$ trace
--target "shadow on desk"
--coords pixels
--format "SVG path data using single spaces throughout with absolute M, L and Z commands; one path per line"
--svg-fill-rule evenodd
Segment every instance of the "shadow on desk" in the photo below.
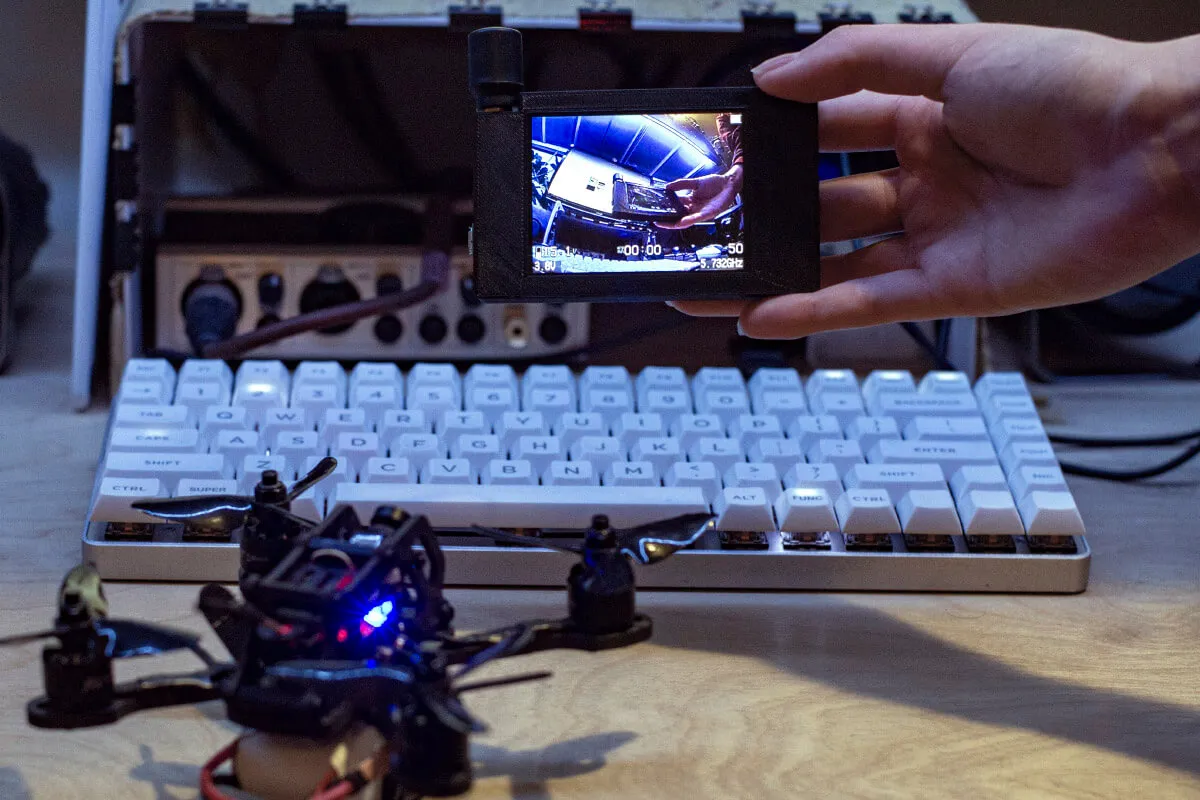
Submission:
M 1031 674 L 946 642 L 871 609 L 847 605 L 839 607 L 825 604 L 813 615 L 756 614 L 751 608 L 655 608 L 650 612 L 655 622 L 654 644 L 761 659 L 793 673 L 844 691 L 991 725 L 1028 730 L 1105 749 L 1200 775 L 1200 712 L 1185 707 L 1104 691 Z
M 32 800 L 32 794 L 20 771 L 12 767 L 0 767 L 0 796 L 6 800 Z

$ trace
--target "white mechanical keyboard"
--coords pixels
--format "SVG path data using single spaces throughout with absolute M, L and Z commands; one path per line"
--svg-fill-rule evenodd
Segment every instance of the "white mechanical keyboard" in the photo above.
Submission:
M 444 538 L 450 583 L 484 585 L 558 585 L 564 556 L 546 549 L 504 546 L 470 535 L 469 526 L 479 524 L 550 536 L 576 536 L 602 511 L 619 528 L 710 509 L 718 520 L 712 537 L 638 576 L 647 587 L 1028 592 L 1080 592 L 1086 587 L 1090 555 L 1080 516 L 1023 379 L 1018 373 L 987 373 L 973 385 L 963 373 L 931 372 L 917 381 L 906 371 L 875 371 L 861 379 L 849 370 L 819 370 L 804 378 L 792 369 L 760 369 L 748 378 L 734 368 L 703 368 L 692 376 L 675 367 L 649 367 L 634 375 L 622 367 L 592 366 L 575 375 L 567 366 L 531 366 L 519 376 L 509 365 L 475 364 L 461 374 L 452 364 L 419 363 L 406 372 L 389 363 L 302 362 L 291 372 L 279 361 L 187 361 L 177 370 L 165 359 L 130 361 L 113 407 L 84 540 L 85 554 L 107 579 L 236 580 L 239 532 L 228 535 L 153 519 L 130 507 L 139 499 L 206 493 L 251 493 L 263 469 L 274 469 L 288 482 L 328 453 L 339 460 L 337 472 L 293 502 L 292 512 L 317 521 L 339 504 L 352 504 L 364 519 L 384 503 L 427 516 Z

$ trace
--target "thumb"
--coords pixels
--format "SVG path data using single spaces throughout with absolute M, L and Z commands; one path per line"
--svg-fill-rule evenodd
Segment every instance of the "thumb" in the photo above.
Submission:
M 697 179 L 685 178 L 669 182 L 664 188 L 668 191 L 674 192 L 677 191 L 694 191 L 701 185 Z

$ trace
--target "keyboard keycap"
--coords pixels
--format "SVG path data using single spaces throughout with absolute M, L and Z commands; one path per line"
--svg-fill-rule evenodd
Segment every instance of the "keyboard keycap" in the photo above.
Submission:
M 969 378 L 965 373 L 958 371 L 931 371 L 924 376 L 918 386 L 918 393 L 971 393 L 972 389 Z
M 904 439 L 911 440 L 975 441 L 987 442 L 990 448 L 990 436 L 984 420 L 979 417 L 942 417 L 920 416 L 914 418 L 904 429 Z
M 359 362 L 352 370 L 349 381 L 349 387 L 352 394 L 358 389 L 366 387 L 386 387 L 394 389 L 397 394 L 398 399 L 402 399 L 403 387 L 403 379 L 399 369 L 395 364 L 378 362 Z
M 702 415 L 683 415 L 672 425 L 670 431 L 671 435 L 680 440 L 680 445 L 685 451 L 689 451 L 701 438 L 723 437 L 725 432 L 725 426 L 717 416 L 709 414 Z
M 418 363 L 413 366 L 406 379 L 406 391 L 411 398 L 418 389 L 441 388 L 451 392 L 456 408 L 461 403 L 462 393 L 462 380 L 457 370 L 452 364 L 444 363 Z
M 173 386 L 176 378 L 175 370 L 166 359 L 153 359 L 135 358 L 127 361 L 123 373 L 122 382 L 127 381 L 149 380 L 158 381 Z
M 548 486 L 595 486 L 599 484 L 600 475 L 594 469 L 590 462 L 582 462 L 562 460 L 552 460 L 543 472 L 543 483 Z
M 1011 475 L 1023 467 L 1057 467 L 1058 463 L 1053 447 L 1047 443 L 1023 442 L 1013 442 L 1001 451 L 1000 462 L 1006 473 Z
M 993 443 L 997 451 L 1001 452 L 1011 444 L 1018 442 L 1025 443 L 1049 443 L 1048 438 L 1040 419 L 1016 418 L 1002 418 L 989 427 Z
M 427 461 L 434 458 L 444 458 L 448 454 L 448 450 L 437 437 L 431 434 L 402 434 L 389 445 L 389 456 L 407 458 L 418 470 L 422 470 Z
M 196 429 L 196 417 L 190 408 L 183 406 L 155 405 L 127 405 L 121 404 L 116 407 L 114 414 L 114 428 L 128 428 L 141 429 L 148 428 L 165 429 Z
M 262 412 L 259 419 L 259 431 L 264 442 L 270 443 L 275 441 L 282 432 L 299 432 L 310 431 L 313 427 L 306 412 L 302 409 L 284 408 L 269 408 Z M 240 426 L 222 425 L 219 429 L 228 430 L 247 429 L 253 426 L 244 424 Z M 245 421 L 245 408 L 236 408 Z M 206 416 L 213 416 L 211 412 Z
M 171 451 L 184 452 L 195 452 L 199 446 L 199 432 L 194 429 L 157 427 L 153 428 L 116 428 L 110 433 L 109 452 Z
M 835 511 L 844 534 L 888 534 L 901 532 L 900 524 L 888 492 L 880 489 L 847 489 L 835 502 Z
M 739 441 L 744 450 L 749 450 L 755 443 L 764 438 L 773 438 L 782 439 L 784 435 L 783 427 L 777 417 L 772 416 L 743 414 L 734 419 L 729 429 L 729 438 Z
M 639 399 L 638 407 L 642 412 L 658 414 L 669 428 L 675 424 L 683 415 L 692 413 L 693 409 L 690 393 L 684 390 L 649 390 L 644 399 Z
M 295 472 L 295 463 L 289 463 L 282 456 L 276 455 L 268 456 L 259 454 L 245 456 L 237 462 L 237 479 L 239 492 L 248 495 L 253 495 L 255 487 L 261 480 L 263 470 L 274 470 L 282 481 L 286 483 L 291 481 Z
M 958 502 L 959 511 L 965 534 L 972 536 L 1009 535 L 1022 535 L 1025 531 L 1012 496 L 1008 491 L 993 491 L 975 490 L 965 494 Z
M 805 384 L 805 390 L 810 402 L 821 393 L 830 391 L 839 392 L 859 392 L 858 378 L 851 370 L 827 369 L 821 369 L 813 372 Z
M 474 473 L 480 473 L 489 462 L 504 459 L 505 454 L 498 436 L 492 435 L 465 433 L 452 440 L 450 451 L 451 457 L 464 459 L 469 462 Z
M 636 378 L 635 385 L 639 406 L 645 405 L 651 391 L 680 393 L 688 394 L 689 390 L 689 384 L 687 376 L 684 370 L 678 367 L 661 367 L 651 366 L 643 369 Z
M 412 514 L 426 515 L 435 527 L 464 527 L 480 523 L 502 528 L 539 528 L 586 529 L 597 510 L 602 508 L 614 527 L 630 527 L 691 513 L 708 513 L 709 507 L 698 488 L 690 487 L 571 486 L 553 485 L 531 486 L 516 492 L 506 486 L 370 484 L 341 483 L 336 488 L 333 501 L 352 505 L 359 515 L 369 517 L 378 505 L 397 505 Z
M 175 398 L 175 404 L 189 408 L 198 417 L 204 414 L 209 407 L 228 405 L 230 400 L 227 390 L 220 384 L 216 382 L 197 382 L 183 384 L 178 388 Z M 123 397 L 122 402 L 126 402 Z
M 1068 491 L 1065 477 L 1059 467 L 1021 467 L 1009 476 L 1009 482 L 1014 496 L 1019 501 L 1025 499 L 1032 492 L 1063 492 Z
M 371 429 L 376 429 L 382 419 L 385 412 L 402 407 L 402 392 L 393 386 L 381 385 L 360 385 L 351 390 L 350 399 L 350 404 L 353 409 L 357 409 L 363 412 L 366 425 Z
M 804 395 L 797 391 L 764 391 L 759 399 L 755 400 L 752 407 L 755 414 L 774 416 L 778 419 L 785 430 L 793 424 L 798 418 L 809 414 L 808 405 Z
M 745 454 L 738 442 L 732 439 L 713 437 L 705 437 L 696 441 L 688 451 L 689 461 L 713 463 L 720 474 L 725 474 L 733 464 L 745 461 Z
M 977 381 L 973 392 L 980 401 L 999 396 L 1018 396 L 1029 397 L 1029 391 L 1023 376 L 1018 372 L 993 372 L 984 375 Z
M 839 471 L 843 473 L 855 464 L 860 464 L 865 462 L 862 450 L 857 442 L 846 440 L 834 440 L 824 439 L 816 442 L 807 452 L 807 461 L 814 464 L 823 463 L 833 464 Z
M 178 482 L 174 497 L 187 497 L 205 495 L 220 495 L 235 494 L 239 492 L 238 485 L 235 480 L 211 480 L 185 479 Z
M 627 450 L 631 449 L 636 442 L 644 438 L 661 438 L 666 436 L 667 432 L 662 419 L 659 415 L 648 413 L 622 413 L 612 427 L 612 435 L 620 440 L 623 446 Z
M 676 462 L 670 466 L 664 477 L 664 484 L 669 487 L 684 488 L 696 488 L 701 491 L 706 503 L 711 503 L 722 488 L 721 477 L 715 464 L 708 462 Z
M 763 438 L 752 444 L 748 449 L 747 456 L 749 461 L 773 464 L 780 475 L 784 474 L 798 463 L 804 463 L 805 458 L 798 442 L 794 440 L 783 438 Z
M 619 440 L 613 437 L 585 436 L 575 442 L 569 450 L 571 460 L 578 461 L 588 461 L 592 463 L 598 473 L 602 474 L 613 462 L 626 460 L 626 453 Z
M 630 461 L 645 461 L 651 463 L 659 475 L 666 472 L 673 463 L 684 459 L 679 440 L 665 437 L 639 438 L 630 449 Z
M 105 477 L 122 478 L 158 478 L 169 483 L 188 478 L 206 479 L 213 478 L 234 478 L 233 466 L 220 454 L 181 453 L 134 453 L 110 452 L 106 457 L 104 469 Z
M 536 485 L 538 481 L 531 462 L 524 460 L 492 460 L 486 464 L 481 473 L 481 482 L 485 485 L 496 485 L 523 486 Z
M 910 372 L 899 370 L 874 370 L 863 381 L 862 392 L 864 397 L 873 400 L 884 394 L 914 394 L 917 390 Z
M 845 473 L 844 481 L 847 488 L 876 489 L 887 489 L 892 495 L 898 497 L 906 492 L 916 490 L 940 490 L 946 488 L 945 474 L 937 464 L 876 464 L 855 464 Z
M 777 530 L 769 499 L 761 487 L 728 487 L 719 493 L 714 503 L 714 511 L 717 515 L 716 526 L 717 530 L 763 532 Z
M 713 414 L 720 419 L 724 428 L 728 429 L 738 416 L 750 413 L 750 405 L 744 389 L 738 389 L 729 390 L 709 390 L 701 392 L 696 395 L 696 407 L 699 414 Z
M 390 442 L 402 434 L 408 433 L 417 434 L 432 432 L 432 424 L 424 412 L 417 410 L 391 410 L 384 413 L 377 430 L 382 441 Z
M 1020 503 L 1020 515 L 1029 536 L 1082 536 L 1085 532 L 1083 522 L 1072 495 L 1066 491 L 1035 491 L 1030 492 Z
M 633 387 L 627 368 L 619 366 L 590 366 L 585 369 L 580 377 L 579 385 L 581 398 L 594 390 L 621 391 L 632 392 Z
M 265 453 L 266 447 L 265 443 L 260 444 L 258 432 L 250 430 L 227 430 L 217 432 L 209 452 L 222 454 L 234 463 L 238 463 L 246 456 L 257 455 Z
M 618 390 L 602 388 L 584 391 L 581 396 L 581 411 L 600 414 L 609 430 L 613 429 L 622 414 L 633 411 L 634 405 L 632 392 L 627 390 Z
M 840 527 L 834 510 L 833 501 L 824 489 L 814 488 L 793 488 L 782 492 L 776 499 L 774 505 L 775 516 L 779 522 L 779 529 L 786 532 L 815 533 L 838 531 Z
M 534 470 L 539 473 L 544 472 L 553 461 L 565 460 L 567 452 L 564 443 L 560 437 L 550 436 L 519 436 L 515 446 L 511 449 L 510 454 L 513 459 L 526 460 L 533 464 Z
M 875 416 L 892 416 L 902 428 L 906 428 L 916 416 L 929 416 L 976 417 L 980 415 L 980 410 L 973 396 L 965 394 L 942 393 L 944 394 L 918 394 L 910 395 L 884 394 L 871 404 L 871 413 Z
M 277 435 L 274 444 L 271 448 L 271 453 L 284 458 L 293 470 L 298 471 L 300 464 L 310 457 L 320 457 L 326 455 L 327 449 L 316 431 L 284 431 Z
M 562 415 L 577 410 L 574 395 L 566 389 L 534 389 L 529 392 L 528 398 L 524 405 L 523 410 L 542 412 L 548 419 L 556 419 Z
M 494 427 L 495 432 L 500 438 L 505 451 L 510 452 L 515 446 L 518 439 L 522 436 L 536 436 L 547 435 L 549 431 L 544 415 L 539 412 L 521 411 L 509 411 L 502 414 Z
M 467 371 L 464 381 L 464 392 L 467 397 L 482 389 L 502 389 L 507 391 L 515 404 L 518 397 L 518 380 L 515 372 L 511 366 L 504 364 L 474 364 Z
M 329 452 L 340 461 L 346 461 L 351 475 L 357 475 L 365 469 L 368 459 L 382 455 L 382 447 L 377 434 L 362 432 L 339 433 Z
M 735 463 L 725 472 L 724 483 L 726 488 L 737 488 L 756 487 L 762 489 L 768 501 L 773 502 L 782 491 L 782 484 L 779 474 L 773 465 L 766 463 Z
M 951 475 L 960 468 L 966 466 L 984 466 L 996 463 L 996 455 L 990 444 L 985 441 L 922 440 L 881 440 L 870 452 L 868 462 L 876 464 L 936 464 L 942 467 L 945 473 Z
M 767 392 L 774 391 L 803 393 L 803 386 L 798 372 L 790 368 L 759 368 L 750 378 L 748 385 L 752 399 L 756 401 Z
M 845 433 L 847 439 L 857 441 L 863 453 L 869 452 L 882 439 L 901 439 L 899 428 L 894 418 L 884 417 L 858 416 L 848 422 Z
M 597 413 L 579 413 L 575 412 L 559 415 L 553 427 L 553 434 L 563 440 L 564 446 L 568 448 L 574 445 L 582 436 L 607 436 L 610 429 L 602 416 Z
M 515 411 L 520 407 L 515 391 L 509 388 L 489 387 L 481 387 L 467 391 L 466 407 L 470 410 L 482 412 L 487 420 L 489 426 L 494 426 L 504 413 Z
M 483 414 L 478 411 L 448 411 L 443 413 L 437 423 L 436 430 L 437 434 L 446 441 L 453 442 L 460 434 L 491 434 L 491 428 Z
M 221 360 L 209 359 L 188 359 L 180 368 L 178 375 L 178 383 L 202 382 L 215 381 L 221 384 L 226 391 L 231 391 L 234 384 L 233 374 L 229 366 Z
M 431 420 L 438 420 L 444 412 L 458 410 L 460 406 L 458 399 L 451 388 L 440 385 L 432 386 L 418 386 L 407 390 L 407 410 L 424 412 L 427 418 Z
M 814 415 L 830 415 L 838 421 L 839 426 L 844 427 L 857 417 L 865 415 L 866 411 L 862 398 L 856 393 L 830 391 L 821 393 L 814 397 L 810 405 Z
M 816 488 L 824 490 L 831 499 L 835 500 L 844 492 L 843 483 L 836 467 L 831 464 L 796 464 L 784 474 L 784 485 L 786 489 L 799 488 Z
M 961 468 L 954 473 L 951 478 L 950 487 L 953 494 L 960 501 L 968 492 L 977 490 L 992 491 L 1008 491 L 1008 484 L 1004 471 L 996 464 L 986 466 L 969 466 Z
M 345 398 L 347 386 L 347 378 L 345 372 L 337 361 L 304 361 L 298 365 L 293 375 L 293 387 L 300 385 L 327 385 L 335 387 L 341 397 Z
M 897 510 L 903 533 L 913 535 L 957 535 L 963 533 L 954 500 L 949 491 L 941 490 L 917 490 L 904 493 L 897 505 Z
M 991 425 L 996 426 L 1003 420 L 1012 419 L 1021 419 L 1040 422 L 1040 417 L 1036 405 L 1032 399 L 1028 397 L 1010 396 L 1003 395 L 992 397 L 984 402 L 983 413 Z
M 174 393 L 172 388 L 162 381 L 152 380 L 123 381 L 117 401 L 124 405 L 164 405 L 170 403 Z
M 469 461 L 462 459 L 433 458 L 428 460 L 419 473 L 419 480 L 421 484 L 431 485 L 448 484 L 455 485 L 476 484 L 476 478 Z M 400 486 L 400 484 L 386 484 L 383 486 Z
M 414 483 L 417 478 L 415 471 L 407 458 L 401 458 L 374 456 L 368 459 L 365 468 L 360 471 L 360 478 L 363 482 L 372 483 Z
M 602 484 L 610 486 L 656 486 L 660 485 L 654 465 L 644 461 L 618 461 L 610 464 L 606 467 L 602 477 Z
M 331 448 L 337 445 L 339 437 L 345 433 L 358 433 L 373 432 L 362 409 L 330 409 L 325 412 L 323 419 L 319 423 L 319 429 L 322 434 L 323 443 Z M 268 412 L 267 416 L 278 416 L 278 412 Z M 299 411 L 299 409 L 288 409 L 292 411 Z
M 149 499 L 169 497 L 166 485 L 159 478 L 105 478 L 101 481 L 90 516 L 94 519 L 115 522 L 161 522 L 159 518 L 153 517 L 131 507 L 134 502 Z
M 787 430 L 788 437 L 797 441 L 802 450 L 806 451 L 819 441 L 827 439 L 838 440 L 843 440 L 840 424 L 834 417 L 826 415 L 819 416 L 802 416 L 797 418 Z
M 740 371 L 732 367 L 705 367 L 698 370 L 693 378 L 693 393 L 698 399 L 705 391 L 714 390 L 745 391 L 745 381 Z
M 344 403 L 335 387 L 330 384 L 300 384 L 293 387 L 290 407 L 303 410 L 313 419 L 321 420 L 329 409 L 340 409 L 344 407 Z

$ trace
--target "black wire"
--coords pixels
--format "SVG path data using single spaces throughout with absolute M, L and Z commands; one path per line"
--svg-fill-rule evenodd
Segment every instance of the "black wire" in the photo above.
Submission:
M 939 370 L 954 371 L 954 366 L 941 354 L 936 346 L 925 334 L 915 322 L 901 322 L 900 325 L 921 349 L 926 352 Z
M 1166 446 L 1180 444 L 1200 439 L 1200 429 L 1180 433 L 1138 438 L 1112 438 L 1074 435 L 1068 434 L 1048 434 L 1049 441 L 1056 443 L 1088 448 L 1113 448 Z
M 952 320 L 950 319 L 943 319 L 938 322 L 937 329 L 937 351 L 940 359 L 949 363 L 949 354 Z
M 1146 291 L 1157 295 L 1170 297 L 1195 303 L 1200 303 L 1200 294 L 1180 289 L 1175 289 L 1155 284 L 1150 281 L 1147 281 L 1132 288 Z
M 297 176 L 223 101 L 189 58 L 182 58 L 179 67 L 179 76 L 182 85 L 231 145 L 244 155 L 262 174 L 264 178 L 284 189 L 294 189 L 304 184 Z
M 1063 462 L 1058 465 L 1063 473 L 1120 482 L 1131 482 L 1157 476 L 1176 469 L 1194 458 L 1200 454 L 1200 442 L 1195 442 L 1184 451 L 1172 459 L 1157 465 L 1135 470 L 1110 470 Z

